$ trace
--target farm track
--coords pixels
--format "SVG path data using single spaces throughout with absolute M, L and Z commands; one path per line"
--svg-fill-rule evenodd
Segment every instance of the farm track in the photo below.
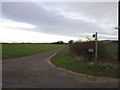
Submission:
M 64 48 L 64 47 L 60 48 L 59 48 L 41 53 L 29 56 L 27 56 L 19 58 L 6 60 L 2 61 L 2 83 L 3 88 L 97 88 L 101 87 L 108 88 L 114 88 L 118 87 L 118 80 L 116 79 L 100 77 L 92 76 L 81 74 L 74 73 L 70 71 L 63 69 L 55 67 L 52 63 L 51 65 L 50 58 L 53 56 L 58 52 Z

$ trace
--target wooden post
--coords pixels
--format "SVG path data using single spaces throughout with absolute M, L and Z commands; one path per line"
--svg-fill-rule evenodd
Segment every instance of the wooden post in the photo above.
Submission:
M 98 57 L 97 52 L 97 38 L 98 40 L 97 36 L 97 32 L 96 31 L 95 38 L 95 67 L 96 69 L 97 59 L 97 55 Z

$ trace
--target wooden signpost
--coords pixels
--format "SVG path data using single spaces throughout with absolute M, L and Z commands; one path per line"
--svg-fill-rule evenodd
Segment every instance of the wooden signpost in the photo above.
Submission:
M 97 31 L 95 35 L 94 33 L 93 36 L 95 39 L 95 67 L 96 69 L 97 59 L 97 55 L 98 57 L 97 52 L 97 42 L 98 38 L 97 35 Z

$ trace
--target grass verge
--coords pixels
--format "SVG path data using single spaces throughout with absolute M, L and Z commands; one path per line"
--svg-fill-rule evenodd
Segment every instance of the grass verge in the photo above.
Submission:
M 46 51 L 58 48 L 64 45 L 58 44 L 2 44 L 2 59 L 4 60 L 5 59 L 16 58 L 24 56 L 26 56 L 38 53 L 45 51 Z
M 80 59 L 76 58 L 70 54 L 69 47 L 67 47 L 65 48 L 54 56 L 51 60 L 51 62 L 57 66 L 58 67 L 64 68 L 70 70 L 74 72 L 82 73 L 96 76 L 110 77 L 117 78 L 118 76 L 118 67 L 117 65 L 107 64 L 98 63 L 96 68 L 95 70 L 94 63 L 92 62 L 88 62 L 87 60 L 83 60 L 82 58 Z

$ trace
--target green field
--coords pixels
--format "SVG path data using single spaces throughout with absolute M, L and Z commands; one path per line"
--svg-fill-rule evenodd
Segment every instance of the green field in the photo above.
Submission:
M 64 45 L 56 44 L 2 44 L 2 58 L 5 59 L 16 58 L 20 57 L 34 54 L 49 50 L 50 50 L 61 47 L 62 46 Z
M 117 60 L 118 58 L 118 44 L 116 43 L 107 43 L 109 44 L 105 44 L 106 48 L 106 49 L 108 53 L 112 58 Z
M 54 56 L 51 60 L 51 62 L 57 66 L 58 67 L 64 68 L 75 72 L 83 73 L 96 76 L 111 77 L 112 77 L 116 78 L 118 75 L 118 66 L 113 64 L 98 63 L 96 68 L 95 70 L 95 66 L 94 62 L 90 62 L 86 60 L 78 58 L 75 57 L 70 54 L 69 47 L 66 47 L 66 48 Z M 107 46 L 107 47 L 108 50 L 113 50 L 109 48 L 111 48 L 111 46 Z M 116 58 L 116 55 L 112 55 L 115 56 Z M 114 54 L 116 54 L 115 52 Z

